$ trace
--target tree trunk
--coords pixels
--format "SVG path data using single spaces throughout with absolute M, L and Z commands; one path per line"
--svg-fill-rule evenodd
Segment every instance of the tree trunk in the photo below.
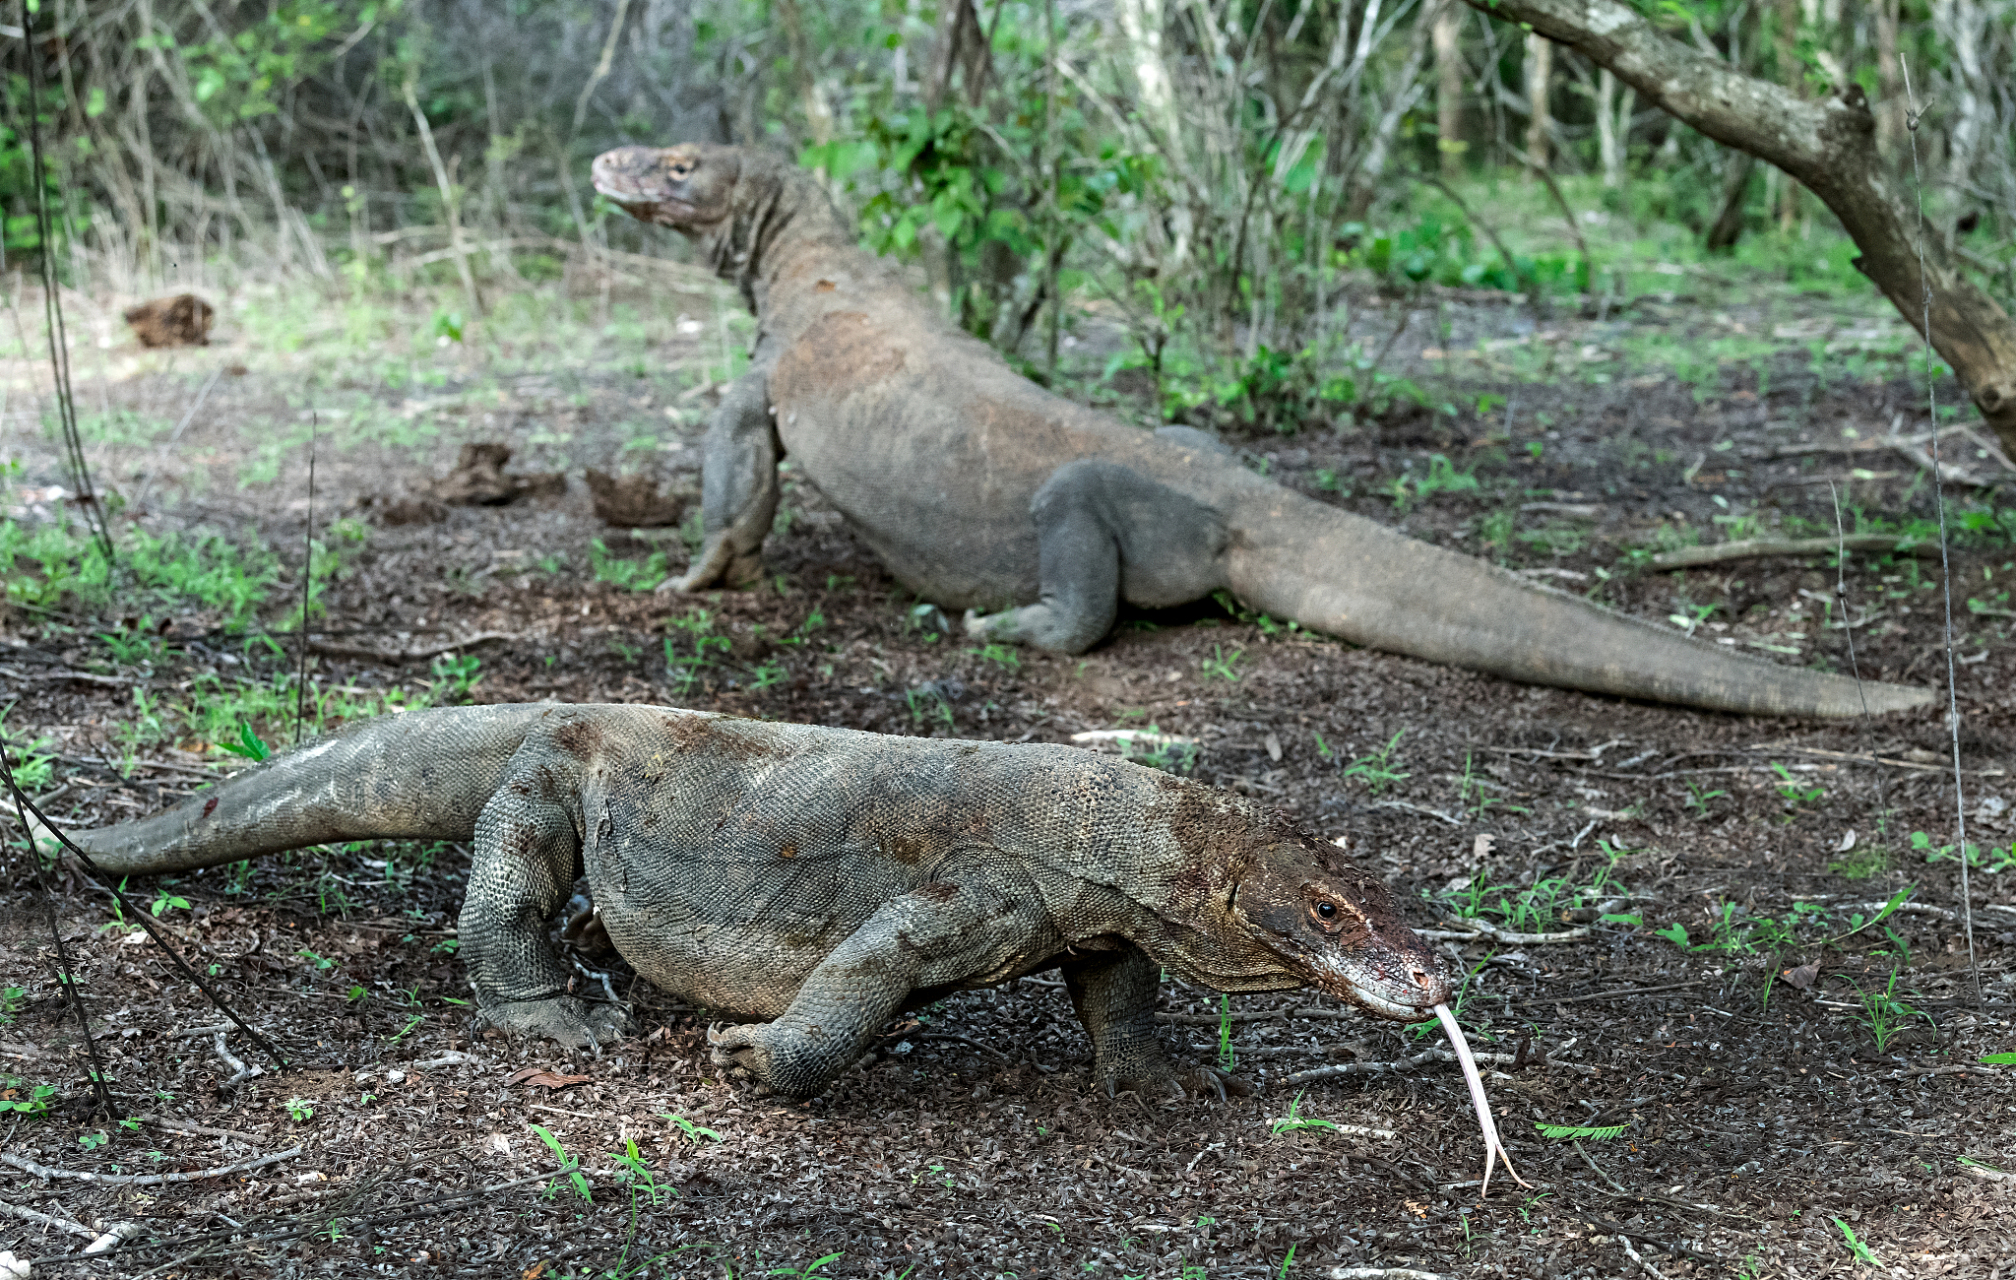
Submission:
M 1929 340 L 1965 387 L 2006 449 L 2016 450 L 2016 325 L 1997 303 L 1956 268 L 1946 238 L 1929 228 L 1923 243 L 1925 272 L 1919 270 L 1916 206 L 1894 187 L 1874 145 L 1875 120 L 1858 86 L 1811 102 L 1670 39 L 1619 0 L 1465 0 L 1494 18 L 1524 23 L 1606 67 L 1662 109 L 1713 139 L 1764 159 L 1803 183 L 1835 213 L 1862 253 L 1856 264 L 1916 328 L 1924 325 L 1929 291 Z
M 1875 110 L 1878 123 L 1877 139 L 1880 153 L 1894 163 L 1905 149 L 1906 104 L 1899 58 L 1899 0 L 1875 0 L 1875 21 L 1879 84 L 1882 99 Z
M 1756 158 L 1748 153 L 1736 152 L 1729 157 L 1729 170 L 1725 184 L 1722 206 L 1718 216 L 1708 233 L 1705 247 L 1711 252 L 1722 252 L 1732 248 L 1740 238 L 1743 228 L 1748 185 L 1756 164 Z
M 1432 35 L 1437 75 L 1437 108 L 1438 148 L 1442 170 L 1448 175 L 1460 171 L 1467 144 L 1462 135 L 1462 105 L 1465 76 L 1465 68 L 1460 47 L 1460 25 L 1464 8 L 1455 0 L 1445 0 L 1434 15 Z
M 1616 83 L 1614 73 L 1604 68 L 1599 70 L 1597 78 L 1596 111 L 1599 139 L 1599 151 L 1603 185 L 1608 188 L 1619 187 L 1622 181 L 1622 150 L 1615 107 Z
M 1780 83 L 1794 96 L 1802 98 L 1802 64 L 1798 55 L 1797 40 L 1800 12 L 1800 0 L 1777 0 L 1774 17 L 1774 60 Z M 1785 183 L 1780 187 L 1779 222 L 1781 232 L 1790 232 L 1797 221 L 1799 208 L 1799 190 L 1796 183 Z
M 1527 36 L 1525 44 L 1525 70 L 1529 109 L 1529 120 L 1525 144 L 1530 170 L 1545 169 L 1549 165 L 1550 118 L 1548 105 L 1552 74 L 1551 43 L 1537 30 Z

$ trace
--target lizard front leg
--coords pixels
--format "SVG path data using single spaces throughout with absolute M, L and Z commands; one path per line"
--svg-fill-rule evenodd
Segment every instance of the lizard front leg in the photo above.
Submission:
M 780 494 L 776 468 L 782 453 L 767 393 L 767 361 L 762 361 L 729 387 L 715 413 L 703 442 L 702 512 L 703 542 L 685 574 L 659 585 L 660 591 L 692 591 L 720 583 L 739 587 L 762 577 L 761 549 L 775 516 Z
M 1154 1014 L 1160 969 L 1147 955 L 1130 945 L 1118 951 L 1086 954 L 1059 966 L 1075 1009 L 1094 1045 L 1094 1084 L 1110 1095 L 1119 1091 L 1213 1093 L 1222 1100 L 1229 1085 L 1235 1092 L 1250 1093 L 1250 1087 L 1207 1066 L 1180 1073 L 1164 1050 L 1157 1035 Z
M 998 864 L 939 871 L 942 878 L 882 905 L 812 971 L 783 1015 L 771 1023 L 739 1025 L 708 1033 L 716 1063 L 741 1065 L 776 1091 L 796 1097 L 814 1097 L 855 1061 L 914 989 L 949 985 L 1011 970 L 1017 960 L 1056 949 L 1060 942 L 1024 873 Z
M 544 1036 L 570 1046 L 596 1048 L 619 1035 L 626 1015 L 606 1002 L 593 1004 L 567 993 L 569 975 L 547 939 L 547 925 L 567 897 L 579 861 L 580 840 L 573 816 L 560 804 L 544 797 L 548 780 L 528 778 L 513 771 L 478 817 L 467 893 L 459 921 L 460 953 L 467 967 L 481 1013 L 488 1022 L 510 1032 Z

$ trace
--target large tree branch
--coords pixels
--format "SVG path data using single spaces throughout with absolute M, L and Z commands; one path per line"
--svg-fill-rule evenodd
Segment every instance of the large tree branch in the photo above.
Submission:
M 1928 227 L 1923 240 L 1923 273 L 1919 266 L 1919 219 L 1915 206 L 1890 178 L 1877 153 L 1874 118 L 1859 86 L 1815 101 L 1800 98 L 1786 88 L 1755 78 L 1664 35 L 1632 9 L 1617 0 L 1467 0 L 1475 9 L 1504 20 L 1523 23 L 1609 70 L 1670 114 L 1711 138 L 1776 165 L 1824 200 L 1862 252 L 1856 264 L 1919 330 L 1924 331 L 1929 290 L 1929 340 L 1965 387 L 2006 448 L 2016 453 L 2016 326 L 1998 303 L 1956 268 L 1946 240 Z

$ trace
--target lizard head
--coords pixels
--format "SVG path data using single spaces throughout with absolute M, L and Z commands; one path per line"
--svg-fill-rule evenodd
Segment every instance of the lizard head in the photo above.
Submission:
M 1234 889 L 1230 909 L 1256 940 L 1306 983 L 1381 1017 L 1409 1023 L 1429 1018 L 1435 1005 L 1450 1000 L 1449 984 L 1428 944 L 1404 924 L 1394 896 L 1381 881 L 1350 865 L 1319 841 L 1299 834 L 1267 843 Z
M 742 154 L 738 148 L 708 144 L 687 143 L 664 149 L 630 145 L 603 153 L 592 163 L 593 188 L 636 218 L 693 235 L 703 235 L 733 215 Z

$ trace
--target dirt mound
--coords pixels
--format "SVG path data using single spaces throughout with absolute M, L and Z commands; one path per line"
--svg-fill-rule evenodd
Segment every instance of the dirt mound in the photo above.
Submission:
M 665 527 L 678 525 L 685 507 L 684 496 L 662 491 L 657 480 L 644 473 L 616 476 L 590 467 L 584 474 L 596 515 L 609 525 L 623 527 Z
M 124 311 L 123 318 L 131 326 L 142 345 L 149 348 L 206 345 L 215 314 L 212 306 L 194 294 L 185 293 L 142 303 Z

